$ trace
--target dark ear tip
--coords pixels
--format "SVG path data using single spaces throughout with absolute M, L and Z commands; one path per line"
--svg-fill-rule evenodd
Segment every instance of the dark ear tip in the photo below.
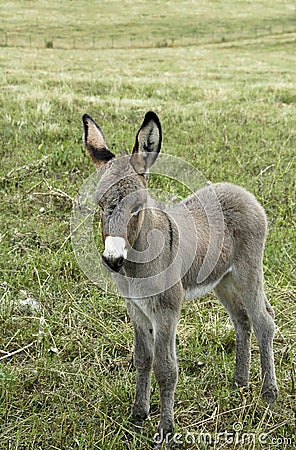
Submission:
M 148 111 L 145 115 L 145 117 L 144 122 L 147 123 L 152 120 L 156 122 L 158 124 L 160 124 L 160 121 L 156 113 L 152 111 Z
M 85 125 L 86 125 L 86 124 L 88 120 L 92 120 L 91 116 L 87 115 L 89 114 L 85 114 L 82 116 L 82 120 Z

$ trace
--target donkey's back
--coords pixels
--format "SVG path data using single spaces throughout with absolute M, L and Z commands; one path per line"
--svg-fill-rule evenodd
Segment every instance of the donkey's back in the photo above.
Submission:
M 208 223 L 216 213 L 217 215 L 217 208 L 220 208 L 223 216 L 225 230 L 231 231 L 232 234 L 235 235 L 235 230 L 246 237 L 258 233 L 258 239 L 264 247 L 267 228 L 267 223 L 265 211 L 252 193 L 237 185 L 230 183 L 217 183 L 213 184 L 209 184 L 188 197 L 181 202 L 194 213 L 196 209 L 198 216 L 203 219 L 206 215 Z M 205 226 L 204 221 L 197 226 Z M 201 213 L 203 209 L 205 214 Z

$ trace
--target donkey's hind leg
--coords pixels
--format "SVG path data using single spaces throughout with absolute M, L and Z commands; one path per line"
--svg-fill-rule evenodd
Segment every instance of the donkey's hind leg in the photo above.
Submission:
M 239 297 L 234 287 L 231 272 L 223 278 L 223 279 L 215 289 L 215 293 L 228 312 L 235 329 L 236 341 L 236 362 L 233 381 L 233 387 L 240 387 L 248 385 L 249 378 L 250 356 L 251 323 L 245 309 L 240 301 Z
M 262 376 L 263 383 L 262 390 L 262 397 L 266 399 L 269 404 L 274 404 L 278 395 L 278 391 L 275 371 L 273 347 L 273 341 L 275 329 L 274 316 L 273 310 L 266 297 L 263 287 L 260 286 L 257 291 L 256 299 L 256 303 L 245 305 L 253 326 L 254 332 L 258 341 L 260 353 Z
M 250 345 L 250 324 L 252 324 L 259 346 L 263 384 L 262 389 L 262 397 L 266 399 L 270 404 L 274 403 L 278 394 L 274 364 L 273 345 L 273 339 L 275 330 L 274 313 L 272 308 L 266 297 L 263 287 L 263 274 L 258 275 L 256 274 L 243 279 L 233 278 L 233 274 L 229 274 L 221 281 L 216 290 L 218 296 L 229 312 L 236 330 L 237 346 L 235 380 L 239 386 L 246 380 L 247 370 L 249 366 L 250 355 L 249 351 Z

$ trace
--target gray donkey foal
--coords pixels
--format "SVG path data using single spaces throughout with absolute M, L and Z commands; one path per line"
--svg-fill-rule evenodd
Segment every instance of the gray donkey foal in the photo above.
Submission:
M 150 381 L 152 368 L 159 387 L 161 406 L 159 432 L 164 441 L 173 433 L 174 422 L 173 407 L 175 390 L 178 376 L 175 343 L 177 325 L 183 299 L 196 298 L 213 289 L 228 312 L 235 328 L 236 340 L 236 365 L 234 375 L 234 386 L 246 386 L 249 378 L 251 328 L 253 327 L 259 345 L 263 380 L 262 395 L 269 403 L 274 403 L 278 394 L 273 357 L 274 314 L 264 292 L 262 261 L 267 225 L 264 211 L 252 194 L 237 186 L 226 183 L 208 185 L 179 203 L 169 206 L 157 203 L 149 195 L 147 189 L 147 173 L 157 157 L 161 146 L 162 135 L 160 121 L 155 113 L 148 112 L 138 133 L 132 155 L 117 158 L 108 150 L 102 130 L 88 114 L 83 116 L 86 146 L 94 163 L 101 173 L 96 193 L 98 203 L 102 210 L 102 232 L 104 244 L 103 263 L 111 271 L 120 290 L 126 299 L 127 308 L 134 327 L 134 361 L 136 369 L 136 391 L 132 414 L 134 421 L 140 425 L 149 414 Z

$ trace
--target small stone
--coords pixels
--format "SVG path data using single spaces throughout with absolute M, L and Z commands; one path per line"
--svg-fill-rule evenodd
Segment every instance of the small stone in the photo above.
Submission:
M 21 299 L 19 302 L 19 304 L 22 310 L 30 310 L 28 311 L 32 314 L 40 312 L 41 308 L 40 304 L 38 302 L 35 298 L 31 297 L 26 297 L 25 299 Z
M 55 347 L 50 347 L 48 350 L 49 353 L 52 353 L 57 354 L 58 353 L 58 349 Z

